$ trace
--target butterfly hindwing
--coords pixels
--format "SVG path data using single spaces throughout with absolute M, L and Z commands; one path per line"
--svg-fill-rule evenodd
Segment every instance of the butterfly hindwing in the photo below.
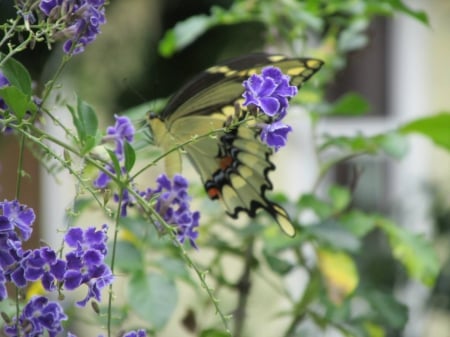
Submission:
M 244 124 L 230 129 L 217 131 L 225 126 L 229 117 L 234 115 L 236 102 L 242 99 L 244 89 L 242 82 L 253 74 L 261 72 L 262 68 L 271 65 L 280 68 L 282 72 L 291 76 L 291 84 L 299 87 L 322 66 L 322 62 L 316 59 L 298 58 L 289 58 L 279 55 L 272 55 L 260 53 L 240 57 L 210 68 L 195 77 L 173 96 L 159 117 L 151 117 L 149 122 L 157 143 L 167 150 L 171 147 L 182 145 L 190 160 L 200 175 L 209 198 L 221 200 L 227 213 L 235 219 L 240 212 L 245 212 L 252 218 L 261 207 L 272 216 L 287 235 L 295 236 L 295 229 L 284 209 L 266 198 L 265 193 L 273 187 L 267 174 L 276 168 L 270 160 L 272 150 L 259 140 L 259 130 L 253 126 Z M 179 169 L 182 165 L 175 163 L 176 156 L 171 155 L 171 167 Z

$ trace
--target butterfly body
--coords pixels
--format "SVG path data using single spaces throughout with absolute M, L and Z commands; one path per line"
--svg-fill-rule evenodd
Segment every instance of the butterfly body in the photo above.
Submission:
M 291 75 L 291 84 L 299 86 L 323 66 L 321 61 L 315 59 L 287 58 L 281 55 L 253 54 L 228 61 L 208 69 L 189 82 L 172 98 L 159 116 L 151 116 L 149 122 L 156 143 L 167 151 L 181 145 L 200 175 L 209 198 L 221 200 L 228 215 L 234 218 L 242 211 L 253 217 L 260 208 L 265 209 L 277 222 L 285 233 L 291 236 L 295 236 L 295 230 L 285 210 L 265 197 L 265 192 L 273 188 L 267 174 L 276 168 L 269 158 L 273 150 L 259 140 L 259 129 L 255 127 L 258 120 L 250 119 L 245 108 L 240 105 L 244 89 L 242 82 L 254 73 L 260 73 L 263 67 L 270 65 L 278 67 L 286 74 Z M 170 175 L 181 172 L 181 163 L 179 151 L 173 151 L 167 156 L 166 169 Z M 230 120 L 234 120 L 235 124 L 230 125 Z

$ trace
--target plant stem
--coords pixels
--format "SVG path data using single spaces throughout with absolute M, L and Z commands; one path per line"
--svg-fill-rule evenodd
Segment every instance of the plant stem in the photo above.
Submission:
M 23 168 L 24 147 L 25 143 L 25 137 L 22 133 L 20 140 L 18 157 L 17 172 L 17 178 L 15 195 L 15 199 L 18 200 L 20 196 L 21 184 L 22 184 Z
M 114 228 L 114 234 L 112 246 L 111 261 L 110 269 L 113 275 L 114 275 L 115 258 L 116 254 L 116 249 L 118 237 L 120 223 L 121 209 L 122 205 L 124 188 L 122 186 L 119 190 L 119 197 L 116 214 Z M 112 314 L 113 292 L 113 286 L 112 282 L 109 286 L 108 305 L 107 321 L 107 325 L 108 337 L 112 337 Z
M 235 321 L 234 332 L 233 337 L 241 337 L 243 333 L 244 325 L 246 317 L 246 309 L 250 292 L 251 282 L 250 283 L 251 270 L 254 259 L 253 251 L 255 238 L 252 236 L 245 252 L 244 269 L 240 278 L 236 285 L 238 293 L 238 303 L 236 308 L 234 312 Z

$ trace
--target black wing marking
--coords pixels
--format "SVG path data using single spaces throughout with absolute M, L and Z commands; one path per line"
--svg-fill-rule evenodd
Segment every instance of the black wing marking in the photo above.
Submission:
M 190 115 L 206 115 L 218 111 L 224 106 L 229 105 L 233 105 L 235 101 L 241 97 L 244 90 L 242 82 L 254 73 L 259 73 L 263 67 L 270 65 L 278 67 L 285 73 L 291 76 L 291 83 L 299 87 L 321 67 L 323 62 L 319 60 L 310 58 L 289 58 L 279 55 L 259 53 L 239 57 L 209 68 L 195 77 L 180 89 L 171 99 L 161 114 L 160 118 L 167 121 L 170 129 L 171 119 L 175 119 Z

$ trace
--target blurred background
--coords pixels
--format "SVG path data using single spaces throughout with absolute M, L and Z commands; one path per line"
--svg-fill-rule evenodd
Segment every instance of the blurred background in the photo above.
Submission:
M 177 23 L 194 15 L 209 14 L 213 6 L 227 8 L 233 5 L 233 0 L 138 0 L 118 1 L 112 0 L 106 11 L 108 21 L 95 43 L 88 46 L 83 54 L 76 56 L 64 75 L 79 95 L 94 106 L 105 126 L 111 122 L 113 115 L 142 104 L 151 110 L 157 105 L 152 100 L 168 97 L 193 75 L 226 58 L 261 50 L 293 54 L 281 41 L 282 37 L 270 34 L 271 28 L 250 17 L 238 22 L 214 25 L 206 29 L 198 22 L 191 24 L 192 40 L 171 55 L 162 56 L 161 39 L 171 40 L 164 34 Z M 397 299 L 409 307 L 409 321 L 401 336 L 408 337 L 450 337 L 450 156 L 421 137 L 412 137 L 408 143 L 409 153 L 399 162 L 383 156 L 365 157 L 339 164 L 320 187 L 325 190 L 328 183 L 351 186 L 355 167 L 362 171 L 355 189 L 354 206 L 367 211 L 379 212 L 390 216 L 403 226 L 431 238 L 440 258 L 442 269 L 435 286 L 430 289 L 414 281 L 408 280 L 387 249 L 385 239 L 375 233 L 366 239 L 364 256 L 359 261 L 364 277 L 385 288 L 393 290 Z M 322 118 L 317 129 L 318 134 L 354 135 L 358 132 L 369 135 L 395 128 L 403 122 L 450 109 L 450 68 L 447 63 L 450 58 L 450 2 L 445 0 L 405 1 L 411 8 L 424 10 L 428 14 L 429 26 L 402 14 L 387 17 L 377 16 L 366 25 L 362 21 L 360 29 L 368 38 L 358 42 L 356 34 L 350 41 L 356 45 L 348 50 L 345 59 L 324 66 L 334 68 L 336 76 L 326 89 L 326 96 L 331 102 L 350 90 L 361 95 L 370 103 L 370 111 L 362 116 L 353 116 Z M 295 108 L 290 121 L 295 126 L 288 147 L 273 158 L 278 168 L 271 176 L 276 188 L 292 197 L 311 190 L 318 169 L 315 164 L 311 120 L 303 110 Z M 73 185 L 61 174 L 56 181 L 38 167 L 30 153 L 24 166 L 32 177 L 23 202 L 35 208 L 39 214 L 40 234 L 51 241 L 56 233 L 43 224 L 61 222 L 74 194 Z M 18 59 L 31 69 L 38 90 L 49 79 L 61 57 L 60 45 L 49 51 L 42 45 L 32 52 L 19 55 Z M 14 194 L 17 144 L 6 136 L 0 138 L 0 181 L 2 198 L 11 198 Z M 294 51 L 296 56 L 327 57 L 327 50 L 314 48 L 314 40 L 305 39 Z M 10 1 L 2 0 L 0 4 L 0 15 L 4 18 L 14 14 L 7 11 Z M 355 15 L 358 1 L 348 1 L 349 12 L 339 13 L 343 17 Z M 336 15 L 329 18 L 330 22 L 340 18 Z M 250 8 L 253 1 L 246 1 Z

